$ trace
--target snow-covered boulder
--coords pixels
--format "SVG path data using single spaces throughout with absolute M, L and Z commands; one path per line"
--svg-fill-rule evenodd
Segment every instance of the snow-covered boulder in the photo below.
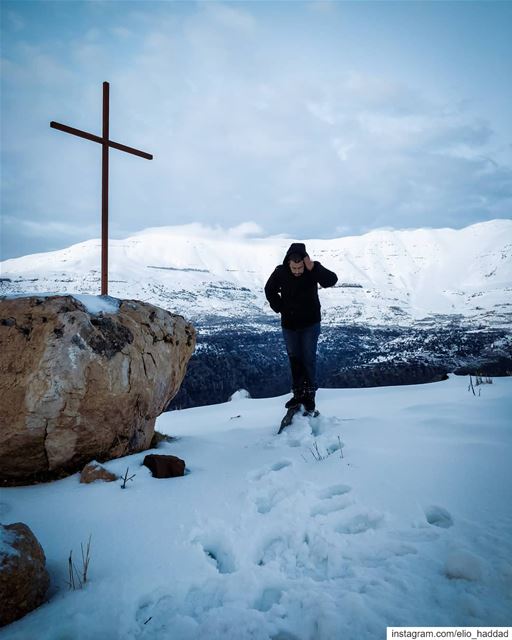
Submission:
M 230 396 L 229 401 L 234 402 L 241 400 L 250 399 L 251 397 L 250 393 L 245 389 L 239 389 Z
M 195 344 L 195 329 L 181 317 L 149 304 L 137 301 L 94 298 L 84 301 L 69 296 L 38 296 L 0 299 L 0 480 L 22 482 L 51 478 L 80 470 L 91 459 L 103 461 L 150 448 L 155 420 L 179 389 Z
M 46 561 L 44 551 L 29 527 L 21 522 L 8 525 L 0 525 L 0 626 L 4 626 L 22 617 L 43 603 L 50 582 L 48 573 L 46 569 Z

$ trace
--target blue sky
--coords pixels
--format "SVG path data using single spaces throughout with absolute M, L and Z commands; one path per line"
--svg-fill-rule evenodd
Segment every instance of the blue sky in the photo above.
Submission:
M 248 234 L 285 234 L 296 238 L 333 237 L 363 233 L 375 228 L 462 227 L 479 221 L 510 217 L 512 210 L 512 2 L 272 2 L 157 2 L 149 1 L 1 2 L 2 45 L 1 114 L 2 136 L 1 245 L 2 259 L 59 248 L 100 235 L 101 146 L 49 128 L 51 119 L 101 135 L 101 82 L 110 81 L 111 139 L 155 154 L 152 161 L 110 150 L 110 236 L 120 238 L 147 227 L 195 222 L 226 229 L 241 226 Z

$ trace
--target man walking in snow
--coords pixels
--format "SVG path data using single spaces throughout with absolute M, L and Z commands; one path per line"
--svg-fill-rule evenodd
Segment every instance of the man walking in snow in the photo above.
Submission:
M 318 285 L 324 288 L 333 286 L 337 281 L 337 275 L 324 267 L 317 261 L 311 261 L 304 243 L 293 243 L 288 249 L 282 265 L 277 266 L 265 285 L 265 295 L 274 311 L 281 314 L 281 324 L 291 370 L 293 397 L 285 404 L 286 408 L 299 407 L 301 403 L 309 414 L 315 412 L 315 395 L 317 387 L 316 370 L 317 343 L 320 332 L 321 308 L 318 293 Z

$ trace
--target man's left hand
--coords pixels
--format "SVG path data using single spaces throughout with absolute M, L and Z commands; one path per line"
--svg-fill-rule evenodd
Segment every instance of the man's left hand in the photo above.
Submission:
M 315 264 L 310 258 L 307 254 L 304 258 L 304 263 L 307 270 L 310 271 L 314 268 Z

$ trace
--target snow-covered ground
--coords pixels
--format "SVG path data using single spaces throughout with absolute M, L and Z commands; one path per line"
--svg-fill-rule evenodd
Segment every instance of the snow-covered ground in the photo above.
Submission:
M 107 468 L 120 474 L 128 467 L 136 476 L 123 491 L 118 483 L 79 484 L 78 475 L 51 484 L 2 489 L 0 516 L 3 523 L 23 521 L 31 527 L 45 548 L 53 585 L 49 602 L 20 621 L 0 630 L 1 640 L 319 640 L 384 638 L 387 625 L 466 626 L 512 624 L 512 378 L 502 378 L 477 388 L 482 395 L 468 393 L 468 378 L 451 377 L 449 381 L 419 386 L 319 391 L 319 419 L 298 418 L 281 436 L 275 436 L 285 398 L 265 400 L 238 399 L 226 404 L 174 412 L 158 418 L 157 429 L 178 438 L 157 450 L 185 458 L 188 472 L 182 479 L 155 480 L 142 464 L 144 453 L 107 463 Z M 91 533 L 92 557 L 86 589 L 72 592 L 66 588 L 68 551 L 77 555 Z M 315 445 L 324 460 L 314 460 Z

